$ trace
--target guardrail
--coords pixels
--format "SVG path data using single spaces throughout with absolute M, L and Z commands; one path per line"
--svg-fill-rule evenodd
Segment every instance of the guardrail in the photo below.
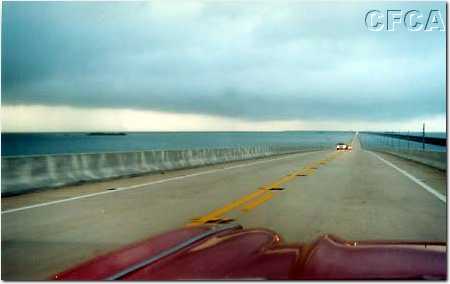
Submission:
M 235 161 L 259 158 L 276 155 L 306 151 L 320 150 L 322 147 L 267 146 L 266 146 L 256 146 L 252 147 L 215 149 L 167 150 L 128 152 L 50 155 L 2 157 L 2 176 L 1 183 L 2 187 L 1 192 L 2 196 L 14 195 L 42 188 L 56 187 L 88 181 L 101 180 L 111 178 L 137 175 L 141 174 L 195 167 Z

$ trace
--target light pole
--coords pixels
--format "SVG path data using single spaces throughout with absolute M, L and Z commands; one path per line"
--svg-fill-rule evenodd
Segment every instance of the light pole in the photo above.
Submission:
M 422 150 L 425 151 L 425 123 L 423 123 L 422 136 Z

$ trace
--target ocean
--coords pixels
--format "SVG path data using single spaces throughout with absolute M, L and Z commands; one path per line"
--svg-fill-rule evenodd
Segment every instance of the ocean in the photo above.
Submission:
M 332 148 L 339 142 L 350 142 L 355 132 L 315 131 L 284 131 L 282 132 L 128 132 L 123 135 L 90 135 L 86 133 L 1 133 L 1 156 L 43 155 L 54 154 L 85 153 L 122 152 L 153 150 L 171 150 L 213 148 L 230 148 L 263 145 L 315 147 Z

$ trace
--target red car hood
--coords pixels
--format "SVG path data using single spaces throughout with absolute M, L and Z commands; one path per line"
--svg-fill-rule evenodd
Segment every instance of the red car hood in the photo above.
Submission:
M 277 233 L 264 229 L 243 229 L 238 223 L 219 226 L 202 226 L 179 229 L 153 237 L 111 253 L 97 257 L 66 271 L 52 276 L 52 280 L 138 280 L 237 279 L 393 279 L 446 279 L 446 243 L 386 241 L 345 241 L 327 234 L 308 244 L 285 244 Z

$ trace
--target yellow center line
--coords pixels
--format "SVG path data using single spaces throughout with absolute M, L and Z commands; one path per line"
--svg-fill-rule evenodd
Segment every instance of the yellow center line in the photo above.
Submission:
M 225 214 L 230 211 L 238 207 L 252 199 L 268 191 L 266 190 L 262 190 L 260 189 L 256 191 L 242 197 L 241 198 L 230 203 L 221 208 L 214 210 L 206 215 L 203 216 L 192 221 L 189 225 L 203 224 L 211 220 L 219 219 L 220 218 Z
M 302 169 L 298 171 L 294 174 L 297 176 L 309 176 L 313 174 L 314 174 L 315 171 L 311 169 Z
M 338 157 L 342 153 L 338 152 L 330 155 L 326 158 L 317 162 L 309 163 L 302 169 L 291 173 L 268 185 L 262 186 L 257 190 L 238 199 L 218 209 L 216 209 L 205 215 L 194 219 L 188 224 L 185 226 L 194 226 L 203 224 L 208 222 L 221 220 L 225 214 L 235 209 L 240 208 L 240 211 L 244 212 L 248 212 L 262 204 L 273 198 L 275 194 L 271 189 L 277 189 L 282 188 L 283 185 L 300 176 L 309 176 L 314 174 L 319 167 L 319 164 L 324 165 L 328 162 Z
M 241 211 L 246 212 L 247 212 L 253 209 L 269 200 L 273 198 L 274 194 L 272 192 L 268 191 L 267 193 L 248 203 L 241 208 Z
M 307 170 L 316 170 L 319 168 L 316 166 L 309 166 L 304 168 Z

